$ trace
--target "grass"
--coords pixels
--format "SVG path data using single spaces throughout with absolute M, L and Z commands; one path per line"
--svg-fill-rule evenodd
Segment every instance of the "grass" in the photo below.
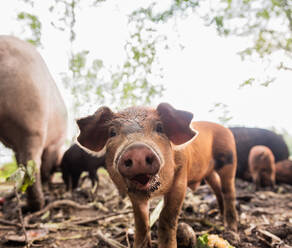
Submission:
M 8 177 L 14 172 L 15 172 L 17 168 L 18 168 L 17 163 L 15 158 L 13 158 L 13 161 L 8 163 L 6 163 L 0 166 L 0 182 L 5 182 Z

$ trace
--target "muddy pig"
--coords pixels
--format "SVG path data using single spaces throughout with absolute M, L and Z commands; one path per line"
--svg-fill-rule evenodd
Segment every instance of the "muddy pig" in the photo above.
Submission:
M 92 183 L 92 187 L 95 183 L 98 183 L 97 169 L 105 166 L 105 156 L 97 157 L 85 151 L 77 144 L 73 144 L 64 154 L 61 164 L 62 176 L 64 181 L 66 185 L 67 190 L 72 190 L 77 188 L 80 176 L 83 171 L 87 171 Z
M 52 168 L 58 167 L 58 164 L 61 160 L 63 144 L 66 138 L 67 126 L 67 111 L 64 102 L 56 85 L 44 61 L 34 46 L 17 38 L 10 36 L 0 36 L 0 141 L 15 152 L 17 163 L 25 165 L 31 160 L 35 161 L 37 168 L 37 172 L 35 176 L 36 182 L 27 189 L 27 200 L 28 206 L 31 211 L 38 210 L 44 206 L 44 198 L 41 181 L 41 170 L 43 179 L 48 179 Z
M 100 156 L 105 155 L 107 169 L 113 181 L 121 192 L 127 192 L 133 206 L 135 223 L 135 230 L 134 247 L 151 247 L 149 220 L 149 201 L 151 197 L 164 195 L 164 206 L 159 218 L 158 243 L 160 248 L 177 248 L 176 235 L 178 218 L 188 186 L 194 190 L 199 186 L 201 180 L 206 179 L 216 194 L 220 209 L 223 214 L 225 226 L 233 230 L 237 230 L 237 215 L 235 207 L 235 188 L 234 184 L 236 168 L 236 151 L 234 138 L 230 130 L 218 124 L 206 122 L 191 122 L 193 114 L 189 112 L 176 109 L 166 103 L 160 103 L 156 109 L 145 107 L 131 107 L 116 113 L 112 112 L 109 107 L 101 107 L 92 115 L 81 119 L 77 121 L 80 131 L 77 140 L 84 148 Z
M 274 156 L 272 152 L 268 147 L 259 145 L 251 148 L 249 155 L 248 161 L 249 165 L 249 170 L 251 174 L 252 179 L 256 186 L 257 191 L 260 187 L 263 187 L 270 186 L 274 188 L 275 184 L 275 178 L 276 174 L 275 161 Z
M 288 160 L 288 159 L 276 163 L 276 182 L 279 183 L 284 183 L 292 185 L 292 160 Z
M 268 147 L 272 152 L 275 158 L 275 162 L 283 160 L 288 159 L 289 155 L 288 147 L 285 141 L 281 135 L 279 135 L 272 131 L 265 129 L 260 128 L 240 127 L 231 127 L 230 129 L 234 136 L 236 144 L 237 158 L 238 163 L 237 168 L 236 177 L 246 180 L 251 181 L 252 179 L 248 167 L 248 158 L 250 150 L 253 146 L 259 145 L 263 145 Z

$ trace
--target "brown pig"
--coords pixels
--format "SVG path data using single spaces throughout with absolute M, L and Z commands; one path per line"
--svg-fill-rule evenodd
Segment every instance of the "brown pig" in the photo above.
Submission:
M 275 185 L 275 177 L 276 173 L 275 164 L 275 159 L 273 154 L 271 150 L 266 146 L 261 145 L 257 145 L 252 147 L 249 153 L 248 162 L 249 169 L 252 179 L 256 186 L 256 189 L 260 189 L 258 188 L 263 187 L 269 186 L 274 187 Z
M 292 185 L 292 160 L 287 159 L 287 160 L 280 161 L 276 163 L 276 182 L 279 183 L 284 183 Z
M 151 247 L 149 220 L 149 198 L 164 195 L 164 206 L 159 218 L 158 239 L 159 248 L 173 248 L 177 247 L 176 235 L 178 218 L 188 186 L 194 190 L 198 187 L 202 179 L 206 179 L 216 194 L 220 209 L 223 214 L 225 225 L 233 230 L 237 230 L 237 215 L 235 207 L 235 188 L 234 184 L 236 168 L 236 155 L 234 138 L 230 130 L 218 124 L 206 122 L 191 122 L 193 115 L 189 112 L 176 109 L 166 103 L 160 103 L 156 109 L 144 107 L 131 107 L 117 113 L 112 112 L 108 107 L 101 107 L 92 115 L 77 121 L 80 131 L 77 141 L 90 152 L 95 153 L 98 157 L 105 154 L 107 169 L 112 179 L 120 191 L 128 193 L 133 206 L 135 222 L 135 234 L 134 247 Z

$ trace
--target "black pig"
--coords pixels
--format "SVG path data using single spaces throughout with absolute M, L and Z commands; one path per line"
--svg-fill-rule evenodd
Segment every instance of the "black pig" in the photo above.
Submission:
M 90 154 L 86 152 L 76 144 L 73 144 L 64 154 L 61 164 L 62 176 L 64 181 L 66 185 L 67 190 L 72 189 L 72 190 L 77 188 L 80 176 L 83 171 L 87 171 L 91 180 L 93 186 L 95 182 L 98 182 L 97 169 L 101 167 L 104 167 L 105 163 L 105 156 L 97 157 Z

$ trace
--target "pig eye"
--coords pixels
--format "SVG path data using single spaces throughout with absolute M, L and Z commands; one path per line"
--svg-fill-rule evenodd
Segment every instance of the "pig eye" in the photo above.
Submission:
M 116 136 L 117 134 L 116 130 L 114 128 L 110 128 L 109 132 L 109 136 L 112 137 Z
M 164 132 L 163 129 L 162 123 L 157 123 L 156 128 L 155 126 L 155 131 L 159 133 L 163 133 Z

